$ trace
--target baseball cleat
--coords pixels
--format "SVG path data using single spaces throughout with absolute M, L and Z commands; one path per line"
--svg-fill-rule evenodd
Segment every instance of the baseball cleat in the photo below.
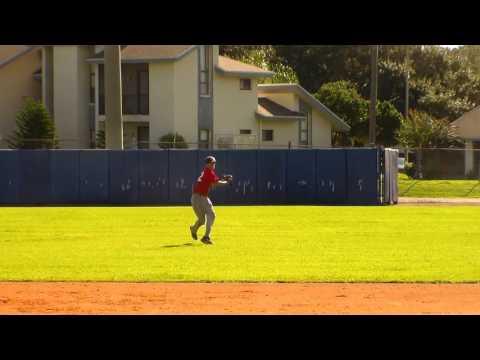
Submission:
M 196 231 L 195 233 L 193 230 L 193 226 L 190 226 L 191 237 L 195 240 L 199 239 L 197 237 Z
M 208 236 L 204 236 L 201 240 L 202 243 L 207 244 L 213 244 Z

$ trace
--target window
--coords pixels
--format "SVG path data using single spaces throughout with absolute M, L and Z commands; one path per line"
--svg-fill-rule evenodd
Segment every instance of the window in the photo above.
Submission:
M 273 130 L 262 130 L 262 141 L 273 141 Z
M 308 145 L 308 120 L 306 119 L 302 119 L 300 122 L 300 143 L 303 145 Z
M 200 93 L 201 96 L 210 96 L 211 88 L 211 69 L 213 53 L 212 54 L 213 48 L 210 46 L 205 46 L 200 46 L 200 71 L 199 75 Z
M 208 141 L 208 132 L 209 134 L 208 130 L 200 130 L 200 141 Z
M 251 90 L 251 79 L 240 79 L 240 90 Z
M 299 144 L 304 145 L 309 145 L 311 142 L 311 118 L 312 120 L 311 110 L 310 106 L 301 100 L 300 99 L 299 106 L 299 111 L 304 114 L 305 114 L 305 118 L 301 119 L 299 123 Z
M 149 113 L 149 75 L 148 71 L 147 71 L 141 70 L 143 71 L 139 71 L 138 75 L 139 97 L 139 105 L 138 109 L 140 114 L 148 115 Z
M 137 127 L 137 148 L 140 149 L 149 149 L 149 126 L 141 126 Z
M 90 76 L 90 103 L 93 104 L 95 103 L 95 73 L 91 73 Z
M 149 115 L 149 79 L 148 64 L 122 64 L 122 110 L 123 114 L 139 115 Z M 105 113 L 105 90 L 104 65 L 100 63 L 99 68 L 99 113 L 104 116 Z
M 210 133 L 208 129 L 201 129 L 199 133 L 199 148 L 208 148 L 209 146 L 209 138 Z
M 252 131 L 249 129 L 240 129 L 240 135 L 251 135 Z

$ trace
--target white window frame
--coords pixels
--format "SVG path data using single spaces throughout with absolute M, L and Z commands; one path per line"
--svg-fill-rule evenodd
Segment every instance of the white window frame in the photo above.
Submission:
M 205 45 L 201 45 L 199 49 L 200 49 L 200 57 L 199 80 L 199 91 L 200 97 L 209 98 L 212 96 L 212 77 L 213 55 L 213 47 Z M 202 85 L 206 85 L 207 89 L 207 93 L 202 93 Z M 201 78 L 204 76 L 206 77 L 206 81 Z
M 274 140 L 274 130 L 272 129 L 262 129 L 262 142 L 273 142 Z M 264 132 L 268 132 L 266 131 L 271 132 L 272 138 L 271 136 L 271 140 L 265 140 L 264 137 Z

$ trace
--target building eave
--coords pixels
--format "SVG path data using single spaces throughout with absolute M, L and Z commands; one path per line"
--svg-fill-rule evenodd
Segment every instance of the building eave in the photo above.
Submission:
M 286 116 L 270 115 L 266 115 L 256 112 L 255 111 L 255 115 L 257 119 L 264 120 L 281 120 L 283 121 L 288 120 L 297 121 L 307 118 L 304 116 Z
M 0 68 L 1 68 L 11 63 L 22 56 L 34 50 L 41 48 L 41 46 L 32 46 L 15 54 L 7 58 L 2 61 L 0 61 Z
M 325 114 L 328 119 L 336 131 L 344 132 L 348 132 L 350 130 L 350 126 L 347 124 L 327 107 L 324 105 L 302 87 L 297 84 L 287 83 L 285 84 L 259 84 L 257 88 L 259 94 L 279 93 L 286 92 L 292 92 L 301 98 L 311 106 L 315 109 L 321 113 Z
M 270 71 L 258 72 L 238 71 L 226 70 L 216 65 L 215 68 L 216 72 L 223 76 L 229 77 L 250 78 L 262 78 L 271 77 L 275 74 L 274 73 Z
M 123 59 L 122 57 L 121 62 L 124 63 L 158 63 L 173 62 L 179 60 L 199 46 L 197 45 L 192 45 L 175 56 L 159 58 L 155 58 Z M 104 58 L 89 58 L 85 61 L 88 63 L 95 64 L 100 64 L 104 63 Z

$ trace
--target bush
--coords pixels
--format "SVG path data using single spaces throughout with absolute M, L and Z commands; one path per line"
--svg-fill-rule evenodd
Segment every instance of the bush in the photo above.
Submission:
M 410 178 L 414 178 L 415 173 L 416 169 L 415 168 L 415 164 L 411 162 L 405 162 L 405 164 L 404 171 L 406 175 Z
M 55 126 L 53 120 L 42 102 L 28 98 L 24 107 L 24 108 L 17 113 L 16 118 L 17 129 L 7 141 L 10 148 L 13 149 L 47 149 L 58 148 L 58 141 L 55 134 Z
M 188 144 L 186 143 L 184 137 L 176 133 L 175 134 L 171 133 L 170 133 L 163 136 L 159 139 L 159 147 L 163 149 L 177 148 L 178 149 L 184 149 L 188 148 Z
M 103 130 L 99 130 L 96 135 L 96 148 L 105 149 L 105 131 Z

